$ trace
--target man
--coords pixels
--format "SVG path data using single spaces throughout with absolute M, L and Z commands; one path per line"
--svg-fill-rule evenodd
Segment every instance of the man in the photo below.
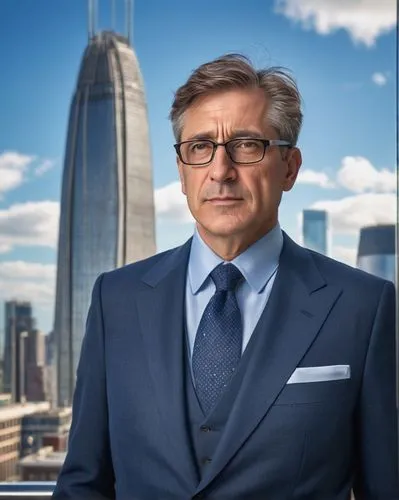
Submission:
M 54 498 L 88 499 L 181 500 L 193 499 L 244 500 L 348 500 L 352 488 L 358 500 L 399 500 L 395 393 L 394 284 L 354 269 L 296 245 L 278 226 L 278 209 L 283 192 L 293 188 L 302 161 L 296 145 L 302 119 L 299 94 L 293 79 L 275 67 L 257 72 L 243 56 L 229 55 L 200 66 L 176 93 L 171 112 L 181 186 L 196 222 L 194 237 L 180 247 L 100 276 L 95 284 L 78 371 L 68 454 L 54 493 Z

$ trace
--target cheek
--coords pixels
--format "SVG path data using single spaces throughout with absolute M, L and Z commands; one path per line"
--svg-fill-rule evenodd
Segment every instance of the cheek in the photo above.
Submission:
M 260 207 L 264 207 L 270 205 L 270 203 L 274 204 L 281 194 L 283 183 L 282 176 L 273 171 L 270 171 L 259 175 L 251 181 L 250 190 L 252 197 L 252 202 Z
M 193 172 L 189 174 L 186 174 L 185 178 L 185 182 L 186 194 L 190 205 L 195 206 L 199 204 L 200 196 L 203 184 L 204 184 L 206 176 L 201 172 Z
M 250 196 L 252 203 L 260 205 L 264 204 L 266 200 L 269 196 L 267 195 L 270 190 L 271 180 L 269 175 L 265 172 L 259 171 L 255 171 L 252 175 L 246 178 L 242 181 L 246 188 L 246 190 Z

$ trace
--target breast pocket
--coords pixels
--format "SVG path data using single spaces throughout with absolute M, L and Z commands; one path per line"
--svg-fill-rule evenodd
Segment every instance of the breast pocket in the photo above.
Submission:
M 351 379 L 345 379 L 341 380 L 337 380 L 318 382 L 313 382 L 286 384 L 273 404 L 279 406 L 286 405 L 290 405 L 294 406 L 299 405 L 322 404 L 339 404 L 349 397 L 351 390 Z

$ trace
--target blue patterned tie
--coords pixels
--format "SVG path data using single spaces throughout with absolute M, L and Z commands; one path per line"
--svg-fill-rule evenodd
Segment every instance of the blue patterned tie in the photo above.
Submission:
M 241 358 L 242 340 L 242 325 L 240 312 L 235 294 L 235 289 L 238 283 L 243 277 L 241 273 L 234 265 L 230 264 L 219 264 L 210 275 L 216 286 L 216 292 L 211 298 L 205 309 L 198 328 L 195 340 L 192 360 L 193 372 L 198 398 L 203 409 L 206 414 L 215 406 L 221 394 L 228 384 L 234 373 Z

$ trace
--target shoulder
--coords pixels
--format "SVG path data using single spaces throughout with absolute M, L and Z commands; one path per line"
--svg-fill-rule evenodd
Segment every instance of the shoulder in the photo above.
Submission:
M 103 291 L 105 290 L 109 293 L 120 295 L 128 290 L 130 291 L 138 290 L 155 282 L 172 269 L 177 266 L 185 265 L 191 246 L 191 238 L 182 245 L 156 254 L 147 258 L 101 274 L 97 279 L 97 284 Z
M 370 293 L 380 295 L 385 288 L 394 293 L 394 284 L 390 281 L 371 274 L 338 261 L 334 259 L 305 248 L 303 250 L 309 253 L 314 263 L 327 282 L 344 288 L 354 293 L 358 293 L 362 295 Z
M 347 297 L 351 296 L 351 301 L 367 303 L 373 303 L 378 302 L 384 290 L 394 294 L 394 284 L 390 281 L 371 274 L 359 269 L 343 263 L 302 246 L 293 241 L 285 232 L 283 250 L 281 255 L 280 262 L 294 271 L 294 273 L 312 289 L 324 286 L 332 286 L 344 292 Z
M 340 283 L 356 286 L 361 286 L 382 287 L 386 284 L 394 285 L 392 282 L 343 263 L 331 258 L 308 249 L 303 249 L 310 254 L 314 262 L 322 274 L 329 278 L 329 281 L 342 282 Z
M 169 256 L 176 252 L 177 248 L 174 248 L 154 255 L 142 260 L 134 262 L 113 270 L 103 273 L 102 278 L 104 286 L 121 286 L 125 283 L 133 284 L 138 282 L 153 268 Z

